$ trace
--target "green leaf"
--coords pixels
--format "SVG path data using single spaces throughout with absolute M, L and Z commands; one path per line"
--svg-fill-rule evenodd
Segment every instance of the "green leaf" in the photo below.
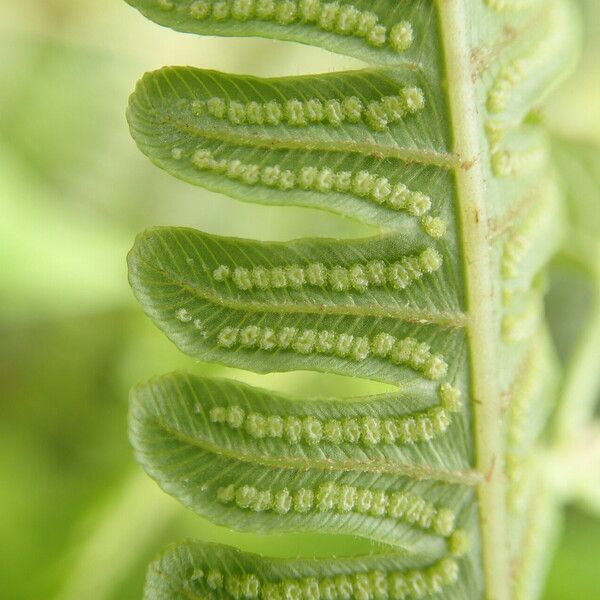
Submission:
M 160 228 L 141 235 L 129 257 L 131 284 L 146 311 L 185 352 L 204 360 L 215 360 L 261 372 L 302 368 L 331 371 L 348 375 L 359 374 L 395 384 L 403 375 L 429 387 L 448 373 L 455 373 L 463 357 L 464 339 L 461 329 L 465 319 L 450 291 L 457 276 L 444 266 L 443 256 L 431 244 L 406 246 L 393 237 L 347 242 L 331 240 L 309 240 L 286 244 L 268 244 L 220 238 L 185 229 Z
M 315 401 L 306 406 L 294 400 L 225 380 L 204 380 L 181 374 L 166 376 L 134 390 L 132 397 L 131 432 L 138 459 L 166 490 L 203 515 L 231 528 L 261 531 L 326 531 L 358 535 L 411 549 L 443 550 L 454 533 L 463 507 L 472 496 L 471 485 L 478 480 L 476 474 L 444 467 L 417 466 L 422 454 L 435 453 L 449 462 L 460 453 L 457 442 L 467 436 L 446 437 L 432 450 L 421 442 L 436 438 L 448 428 L 457 407 L 448 405 L 448 396 L 444 397 L 440 406 L 409 412 L 397 412 L 403 398 L 395 395 L 375 403 L 373 399 L 355 400 L 349 408 L 343 401 Z M 428 479 L 415 479 L 417 473 Z
M 438 40 L 435 36 L 419 38 L 418 33 L 429 28 L 436 19 L 435 9 L 430 2 L 423 0 L 407 3 L 398 3 L 391 0 L 379 0 L 375 3 L 365 0 L 328 4 L 317 1 L 235 0 L 222 2 L 209 0 L 126 0 L 129 4 L 157 23 L 185 33 L 231 36 L 257 36 L 301 42 L 360 58 L 374 64 L 413 64 L 425 56 L 440 57 Z
M 348 559 L 340 559 L 326 564 L 315 560 L 284 560 L 270 559 L 218 546 L 190 541 L 170 547 L 151 567 L 148 574 L 146 592 L 149 597 L 181 599 L 198 598 L 264 598 L 271 599 L 293 597 L 313 599 L 325 597 L 345 597 L 402 598 L 413 597 L 414 589 L 422 597 L 441 592 L 450 600 L 471 597 L 478 592 L 473 584 L 476 579 L 475 569 L 469 562 L 459 567 L 453 559 L 447 558 L 432 562 L 427 568 L 420 567 L 415 560 L 395 554 L 385 554 Z
M 430 164 L 452 164 L 456 159 L 447 152 L 447 125 L 439 116 L 441 100 L 422 75 L 407 69 L 386 69 L 267 80 L 188 68 L 171 67 L 145 75 L 130 102 L 128 116 L 133 136 L 142 150 L 159 166 L 183 180 L 245 200 L 266 203 L 311 206 L 359 217 L 365 221 L 396 228 L 400 226 L 437 230 L 431 219 L 446 221 L 452 215 L 445 209 L 452 197 L 450 175 L 444 170 L 430 168 Z
M 576 29 L 570 4 L 561 0 L 328 1 L 316 0 L 130 0 L 130 4 L 160 24 L 185 32 L 229 36 L 255 35 L 303 42 L 360 58 L 372 66 L 359 71 L 269 79 L 172 66 L 143 76 L 129 102 L 128 119 L 135 142 L 156 165 L 182 180 L 250 202 L 314 207 L 347 215 L 380 228 L 380 235 L 358 240 L 308 239 L 279 243 L 223 238 L 183 228 L 152 228 L 139 236 L 129 256 L 130 283 L 146 313 L 182 351 L 197 358 L 263 373 L 306 369 L 382 381 L 397 388 L 392 393 L 349 399 L 289 397 L 229 381 L 203 379 L 180 373 L 162 376 L 132 390 L 130 436 L 140 464 L 169 494 L 222 526 L 258 532 L 316 532 L 363 537 L 380 544 L 381 553 L 341 560 L 334 557 L 282 561 L 191 542 L 173 547 L 149 569 L 147 598 L 469 598 L 535 598 L 549 554 L 536 540 L 555 523 L 557 498 L 546 468 L 554 451 L 547 423 L 557 403 L 561 372 L 545 322 L 546 266 L 569 231 L 564 222 L 567 211 L 550 157 L 549 136 L 531 111 L 566 72 L 576 53 Z

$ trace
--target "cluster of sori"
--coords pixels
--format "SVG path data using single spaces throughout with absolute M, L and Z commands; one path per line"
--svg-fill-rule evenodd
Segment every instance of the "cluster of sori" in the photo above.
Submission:
M 176 317 L 180 322 L 184 323 L 188 323 L 193 322 L 194 327 L 199 330 L 203 329 L 202 323 L 200 319 L 194 319 L 190 312 L 185 308 L 179 308 L 176 312 Z
M 388 47 L 398 53 L 408 50 L 414 42 L 414 31 L 410 21 L 402 20 L 389 27 L 379 22 L 379 16 L 370 11 L 362 10 L 351 4 L 335 1 L 311 0 L 193 0 L 190 4 L 186 2 L 184 8 L 191 18 L 200 21 L 211 19 L 218 22 L 232 21 L 237 22 L 245 22 L 253 20 L 268 22 L 281 26 L 309 25 L 336 35 L 362 39 L 375 48 Z M 176 8 L 176 0 L 156 0 L 160 9 L 170 11 Z
M 354 264 L 348 267 L 339 266 L 327 267 L 321 263 L 310 263 L 306 265 L 294 265 L 270 267 L 257 266 L 252 268 L 238 266 L 233 268 L 226 265 L 219 265 L 212 273 L 215 281 L 222 283 L 230 280 L 238 289 L 246 291 L 255 289 L 262 290 L 282 289 L 289 288 L 299 290 L 306 286 L 325 288 L 338 292 L 356 291 L 365 292 L 371 287 L 389 286 L 394 289 L 404 289 L 425 275 L 436 271 L 442 266 L 442 257 L 434 248 L 428 248 L 417 255 L 407 256 L 391 264 L 387 264 L 383 261 L 374 261 L 364 264 Z
M 270 511 L 278 514 L 320 512 L 355 513 L 398 520 L 402 521 L 444 537 L 450 537 L 455 531 L 455 515 L 446 508 L 439 509 L 419 496 L 402 492 L 387 493 L 383 491 L 325 482 L 316 489 L 302 488 L 291 492 L 286 488 L 275 491 L 267 489 L 259 489 L 250 485 L 237 486 L 233 484 L 220 488 L 217 492 L 218 502 L 225 504 L 234 504 L 240 509 L 258 512 Z M 458 547 L 458 541 L 453 546 Z
M 501 330 L 502 340 L 507 344 L 513 344 L 525 341 L 531 337 L 535 332 L 539 325 L 544 313 L 543 301 L 540 295 L 534 292 L 531 292 L 523 309 L 503 316 Z
M 459 566 L 455 558 L 445 557 L 428 567 L 401 571 L 371 571 L 349 572 L 328 577 L 310 577 L 281 579 L 277 581 L 266 581 L 253 574 L 224 575 L 218 570 L 210 569 L 205 572 L 197 569 L 191 577 L 196 586 L 201 585 L 213 593 L 226 594 L 236 600 L 246 599 L 279 600 L 289 599 L 300 600 L 371 600 L 375 598 L 383 600 L 406 600 L 425 597 L 431 594 L 442 592 L 458 580 Z
M 210 422 L 217 424 L 224 425 L 231 429 L 243 431 L 254 439 L 278 439 L 293 445 L 302 443 L 315 446 L 323 443 L 330 444 L 361 444 L 368 447 L 380 444 L 405 444 L 428 441 L 445 432 L 451 421 L 450 413 L 458 412 L 461 406 L 459 389 L 445 382 L 439 389 L 440 405 L 421 412 L 407 414 L 400 417 L 387 417 L 383 418 L 370 416 L 321 419 L 311 415 L 300 416 L 271 414 L 267 415 L 254 411 L 248 413 L 238 405 L 212 407 L 209 412 Z
M 492 171 L 497 178 L 516 178 L 539 172 L 547 164 L 549 151 L 547 141 L 542 139 L 534 142 L 530 147 L 520 150 L 506 148 L 503 143 L 508 130 L 506 124 L 500 119 L 489 119 L 486 124 L 486 134 L 490 150 Z
M 386 333 L 381 333 L 372 338 L 324 330 L 302 329 L 287 326 L 277 330 L 266 327 L 250 325 L 242 328 L 224 327 L 217 336 L 217 346 L 228 349 L 238 346 L 248 349 L 257 349 L 270 351 L 287 350 L 303 355 L 318 354 L 326 354 L 359 362 L 365 361 L 371 354 L 376 358 L 386 359 L 397 365 L 403 365 L 423 374 L 427 379 L 438 380 L 446 374 L 448 366 L 442 355 L 431 353 L 428 343 L 421 343 L 411 337 L 398 339 Z
M 552 210 L 553 204 L 551 201 L 537 201 L 534 206 L 525 217 L 522 221 L 509 235 L 504 244 L 501 262 L 501 277 L 506 280 L 518 278 L 521 272 L 522 264 L 528 253 L 534 245 L 536 240 L 543 231 L 554 211 Z
M 533 460 L 530 452 L 533 441 L 528 434 L 531 430 L 530 420 L 534 410 L 535 403 L 539 401 L 544 391 L 544 372 L 548 370 L 547 349 L 543 338 L 539 335 L 533 338 L 532 348 L 527 359 L 528 369 L 515 390 L 509 407 L 507 429 L 507 449 L 505 459 L 505 468 L 509 483 L 508 490 L 508 506 L 510 511 L 517 514 L 522 510 L 527 486 L 527 467 L 528 460 Z
M 344 124 L 357 124 L 362 122 L 375 131 L 385 131 L 390 124 L 402 121 L 406 116 L 416 114 L 424 108 L 425 104 L 424 92 L 418 87 L 409 86 L 401 88 L 399 95 L 392 95 L 364 102 L 356 96 L 326 99 L 314 98 L 303 100 L 295 98 L 285 100 L 253 101 L 227 100 L 220 97 L 213 97 L 206 100 L 196 99 L 191 102 L 191 112 L 198 117 L 206 115 L 219 120 L 224 120 L 234 126 L 246 125 L 277 126 L 283 124 L 295 127 L 305 127 L 313 125 L 326 125 L 338 127 Z
M 511 103 L 518 95 L 519 87 L 538 71 L 543 72 L 545 64 L 551 63 L 561 51 L 565 30 L 562 21 L 562 14 L 558 8 L 554 7 L 549 13 L 549 22 L 544 38 L 538 42 L 524 55 L 514 58 L 500 68 L 487 94 L 487 110 L 493 116 L 486 124 L 486 132 L 492 156 L 492 170 L 497 177 L 518 177 L 537 171 L 547 163 L 548 153 L 547 143 L 538 143 L 528 149 L 516 151 L 501 148 L 508 129 L 516 125 L 514 116 L 507 121 L 506 113 L 510 113 Z M 518 10 L 529 7 L 539 0 L 488 0 L 489 4 L 498 10 Z
M 528 175 L 532 173 L 538 172 L 547 164 L 549 151 L 546 143 L 541 143 L 524 150 L 498 150 L 492 153 L 492 169 L 495 175 L 500 178 L 514 178 Z
M 543 317 L 544 308 L 542 296 L 538 288 L 538 284 L 532 283 L 526 277 L 529 252 L 543 233 L 554 214 L 553 189 L 543 189 L 543 199 L 537 201 L 517 226 L 510 232 L 505 241 L 501 258 L 500 271 L 503 282 L 503 304 L 505 311 L 502 320 L 501 332 L 503 343 L 510 344 L 523 342 L 533 335 Z
M 490 113 L 495 114 L 501 113 L 506 109 L 515 87 L 526 77 L 530 69 L 531 61 L 530 57 L 520 57 L 503 66 L 494 81 L 488 93 L 487 102 L 487 108 Z
M 238 159 L 216 159 L 212 151 L 202 148 L 195 151 L 191 157 L 192 164 L 201 171 L 209 171 L 249 186 L 259 185 L 284 191 L 297 190 L 325 194 L 335 192 L 352 195 L 357 198 L 369 200 L 374 203 L 392 210 L 405 211 L 410 215 L 419 218 L 423 229 L 432 237 L 437 239 L 442 238 L 446 230 L 446 224 L 444 220 L 429 214 L 432 204 L 431 198 L 422 192 L 410 190 L 404 183 L 393 183 L 386 177 L 365 170 L 351 171 L 337 171 L 328 167 L 305 166 L 295 170 L 289 169 L 278 164 L 262 165 L 255 163 L 244 162 Z M 178 161 L 184 156 L 181 148 L 174 148 L 171 154 Z

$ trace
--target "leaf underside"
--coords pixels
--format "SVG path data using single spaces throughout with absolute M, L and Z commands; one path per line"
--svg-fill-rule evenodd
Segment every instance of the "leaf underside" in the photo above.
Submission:
M 185 228 L 156 227 L 140 234 L 129 256 L 130 283 L 145 312 L 180 349 L 195 358 L 264 373 L 304 369 L 365 378 L 394 385 L 395 392 L 351 399 L 289 397 L 234 382 L 172 372 L 135 387 L 131 393 L 130 435 L 139 462 L 160 486 L 194 511 L 225 527 L 254 532 L 314 532 L 360 536 L 378 543 L 381 553 L 348 559 L 329 558 L 286 560 L 255 556 L 224 547 L 188 541 L 171 547 L 149 568 L 147 598 L 461 598 L 535 598 L 546 558 L 536 549 L 556 506 L 543 484 L 539 457 L 548 419 L 556 404 L 559 368 L 544 320 L 545 267 L 561 241 L 563 203 L 548 160 L 547 136 L 530 112 L 573 60 L 574 32 L 570 6 L 561 0 L 352 0 L 127 0 L 131 5 L 159 24 L 187 33 L 229 36 L 260 36 L 309 44 L 362 59 L 371 66 L 359 71 L 267 79 L 174 66 L 144 75 L 131 98 L 127 117 L 136 144 L 156 165 L 184 181 L 250 202 L 313 207 L 349 216 L 379 227 L 380 235 L 360 240 L 306 239 L 274 243 L 220 237 Z M 482 503 L 490 473 L 481 458 L 482 432 L 498 431 L 502 514 L 490 516 Z M 496 366 L 483 365 L 493 377 L 493 397 L 477 398 L 483 378 L 475 351 L 482 339 L 493 348 Z M 456 74 L 467 64 L 477 116 L 452 100 Z M 480 178 L 486 217 L 473 224 L 466 217 L 474 195 L 466 183 Z M 505 548 L 491 558 L 489 519 L 506 525 Z M 491 282 L 488 294 L 474 275 L 472 264 L 484 262 Z M 477 319 L 476 292 L 487 302 L 488 322 Z M 513 564 L 511 581 L 490 583 L 495 567 L 506 573 Z M 465 145 L 479 150 L 474 162 L 459 153 Z M 484 403 L 497 405 L 498 422 L 491 423 Z M 451 53 L 459 45 L 470 52 L 465 63 Z M 481 228 L 485 245 L 476 248 L 470 241 Z

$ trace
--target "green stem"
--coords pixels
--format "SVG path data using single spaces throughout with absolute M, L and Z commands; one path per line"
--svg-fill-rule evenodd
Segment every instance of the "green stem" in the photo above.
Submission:
M 461 160 L 461 167 L 456 169 L 456 181 L 461 228 L 468 310 L 468 334 L 471 362 L 472 405 L 475 417 L 477 468 L 485 477 L 478 489 L 486 595 L 487 600 L 509 600 L 510 592 L 504 462 L 503 416 L 498 382 L 497 347 L 499 336 L 498 316 L 494 308 L 497 293 L 492 276 L 492 254 L 489 242 L 489 223 L 486 208 L 485 172 L 482 163 L 481 125 L 471 67 L 471 49 L 468 31 L 468 11 L 464 0 L 438 0 L 442 39 L 444 48 L 448 83 L 448 94 L 454 137 L 454 151 Z

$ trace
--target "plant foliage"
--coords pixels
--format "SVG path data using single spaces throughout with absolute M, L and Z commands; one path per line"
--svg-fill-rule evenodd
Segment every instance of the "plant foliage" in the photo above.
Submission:
M 224 238 L 185 228 L 159 227 L 140 234 L 129 257 L 130 283 L 145 312 L 179 348 L 193 357 L 263 373 L 304 369 L 365 378 L 396 386 L 393 392 L 351 399 L 290 397 L 236 382 L 172 373 L 135 387 L 131 394 L 130 435 L 139 462 L 164 490 L 198 513 L 230 528 L 260 532 L 316 532 L 357 536 L 373 541 L 378 551 L 350 558 L 275 559 L 193 541 L 173 545 L 149 568 L 146 598 L 380 599 L 427 598 L 508 600 L 538 596 L 560 501 L 547 474 L 554 446 L 549 417 L 560 403 L 561 371 L 544 315 L 545 268 L 573 227 L 553 163 L 548 135 L 532 111 L 573 63 L 578 32 L 570 3 L 561 0 L 130 0 L 129 4 L 159 24 L 187 33 L 229 36 L 258 36 L 301 42 L 359 58 L 369 66 L 359 71 L 267 79 L 176 66 L 145 74 L 131 98 L 127 119 L 137 145 L 155 164 L 180 179 L 245 201 L 313 207 L 348 215 L 379 227 L 380 235 L 360 240 L 306 239 L 280 243 Z

